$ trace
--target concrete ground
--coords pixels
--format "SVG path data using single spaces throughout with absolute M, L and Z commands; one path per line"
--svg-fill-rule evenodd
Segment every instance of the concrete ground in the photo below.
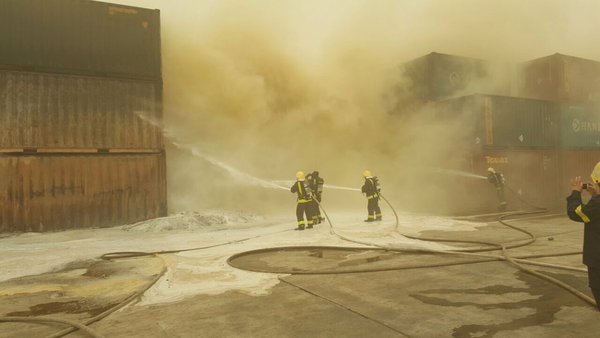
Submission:
M 132 304 L 89 326 L 107 337 L 560 337 L 597 337 L 600 330 L 600 313 L 593 307 L 561 288 L 519 270 L 505 262 L 450 255 L 410 252 L 397 253 L 369 248 L 340 250 L 299 247 L 294 250 L 275 250 L 240 256 L 232 261 L 233 266 L 262 272 L 245 271 L 228 266 L 225 261 L 234 254 L 250 250 L 283 246 L 323 245 L 360 247 L 331 235 L 326 224 L 306 232 L 288 231 L 294 223 L 273 221 L 264 227 L 259 223 L 202 233 L 162 234 L 153 233 L 123 234 L 113 229 L 33 236 L 0 238 L 0 262 L 11 262 L 21 256 L 24 262 L 33 262 L 25 253 L 35 248 L 49 254 L 68 247 L 79 252 L 73 262 L 41 273 L 40 267 L 14 267 L 0 285 L 0 316 L 49 316 L 82 321 L 104 311 L 144 287 L 162 273 L 163 263 L 169 270 L 136 304 Z M 507 243 L 524 239 L 524 235 L 495 222 L 455 223 L 451 220 L 437 218 L 429 223 L 426 217 L 401 217 L 399 232 L 417 236 Z M 581 250 L 583 225 L 569 221 L 562 215 L 509 221 L 535 234 L 538 239 L 530 245 L 510 250 L 511 255 L 554 254 Z M 339 215 L 340 228 L 347 237 L 384 244 L 404 243 L 404 247 L 415 249 L 421 244 L 408 241 L 392 231 L 391 223 L 369 225 L 356 222 L 354 215 Z M 250 237 L 260 236 L 243 242 L 197 251 L 106 261 L 92 259 L 110 249 L 149 250 L 161 248 L 151 243 L 162 242 L 164 249 L 171 249 L 173 244 L 199 246 Z M 42 337 L 60 330 L 65 326 L 5 323 L 0 325 L 0 337 Z M 538 271 L 558 279 L 589 295 L 586 273 L 543 267 L 534 267 Z M 533 259 L 542 262 L 581 267 L 581 254 Z M 107 245 L 117 237 L 129 245 Z M 71 337 L 86 337 L 84 333 L 74 332 Z M 410 224 L 410 220 L 423 223 L 417 227 Z M 320 270 L 318 274 L 297 274 Z M 43 242 L 53 242 L 50 249 Z M 432 244 L 426 248 L 443 248 Z M 365 270 L 388 270 L 384 271 L 359 272 Z

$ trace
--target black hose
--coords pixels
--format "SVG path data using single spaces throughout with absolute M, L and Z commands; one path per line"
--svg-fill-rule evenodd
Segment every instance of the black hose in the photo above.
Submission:
M 522 260 L 519 262 L 509 255 L 507 251 L 510 247 L 500 243 L 501 244 L 494 244 L 500 246 L 505 260 L 515 266 L 520 270 L 550 282 L 568 291 L 596 308 L 597 306 L 595 300 L 576 289 L 554 278 L 525 267 L 519 263 L 524 263 Z M 524 229 L 511 225 L 506 222 L 506 218 L 513 216 L 536 214 L 547 212 L 547 209 L 539 207 L 533 206 L 538 210 L 515 212 L 508 214 L 502 215 L 496 220 L 500 223 L 512 229 L 523 233 L 529 236 L 529 240 L 518 246 L 522 246 L 530 244 L 534 242 L 536 238 L 532 233 Z M 387 199 L 384 199 L 392 210 L 394 209 Z M 410 238 L 419 239 L 418 237 L 406 236 Z M 479 242 L 483 244 L 491 244 L 487 242 Z M 451 240 L 458 242 L 465 242 L 463 241 Z M 437 239 L 436 241 L 446 241 Z
M 71 325 L 71 328 L 65 329 L 45 337 L 48 338 L 60 338 L 79 329 L 83 330 L 94 337 L 104 338 L 86 326 L 98 321 L 139 298 L 163 276 L 167 270 L 166 265 L 163 260 L 163 266 L 160 273 L 154 276 L 153 280 L 142 289 L 129 296 L 114 306 L 103 312 L 89 319 L 85 320 L 83 324 L 61 319 L 30 317 L 0 317 L 0 322 L 28 322 L 32 323 L 49 322 L 57 322 Z M 149 252 L 134 251 L 126 252 L 114 252 L 103 254 L 100 258 L 104 260 L 112 260 L 139 257 L 153 256 L 157 257 L 162 254 L 167 254 L 206 249 L 232 244 L 238 243 L 265 236 L 288 231 L 291 230 L 284 230 L 261 235 L 259 235 L 208 246 L 173 250 Z
M 253 236 L 237 240 L 230 241 L 213 245 L 198 247 L 170 250 L 147 252 L 140 252 L 136 251 L 126 252 L 113 252 L 104 254 L 100 256 L 101 259 L 106 260 L 148 256 L 177 253 L 183 252 L 200 250 L 218 247 L 233 244 L 239 243 L 253 239 L 275 234 L 285 232 L 292 231 L 289 229 L 285 229 L 287 230 L 278 231 L 262 235 Z
M 65 324 L 71 326 L 74 331 L 78 329 L 82 331 L 95 338 L 105 338 L 104 336 L 98 333 L 85 325 L 79 323 L 74 321 L 62 319 L 43 317 L 20 317 L 9 316 L 5 317 L 0 317 L 0 322 L 13 322 L 34 323 L 38 324 L 55 323 Z

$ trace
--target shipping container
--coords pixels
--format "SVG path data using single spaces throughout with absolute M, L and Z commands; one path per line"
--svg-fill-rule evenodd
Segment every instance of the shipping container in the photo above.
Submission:
M 581 176 L 583 181 L 587 183 L 591 182 L 590 176 L 594 167 L 600 160 L 600 149 L 596 149 L 594 150 L 563 150 L 559 151 L 561 173 L 560 186 L 560 192 L 562 197 L 565 198 L 570 194 L 570 180 L 576 176 Z
M 557 104 L 551 101 L 527 99 L 514 97 L 481 94 L 440 101 L 436 105 L 437 113 L 440 119 L 458 120 L 462 125 L 460 131 L 468 135 L 467 139 L 474 148 L 487 147 L 548 148 L 556 146 L 558 141 L 559 117 Z
M 12 69 L 44 72 L 125 77 L 139 79 L 161 79 L 160 30 L 160 11 L 87 0 L 1 0 L 0 5 L 0 69 Z
M 80 76 L 59 74 L 0 71 L 0 150 L 14 148 L 88 148 L 159 149 L 163 148 L 163 140 L 159 124 L 162 117 L 162 108 L 160 102 L 161 85 L 151 81 L 147 81 Z
M 532 60 L 522 64 L 520 68 L 520 82 L 519 95 L 521 96 L 548 100 L 576 102 L 595 102 L 600 101 L 600 62 L 581 58 L 564 55 L 556 53 L 552 55 Z
M 575 149 L 579 148 L 592 149 L 600 149 L 600 104 L 591 104 L 560 104 L 560 111 L 561 116 L 560 121 L 560 146 L 564 149 Z
M 562 206 L 563 196 L 558 193 L 561 186 L 559 178 L 559 160 L 556 150 L 538 149 L 487 149 L 472 153 L 467 155 L 459 161 L 453 160 L 454 166 L 444 163 L 442 168 L 433 173 L 423 172 L 420 177 L 421 187 L 414 187 L 428 196 L 428 203 L 424 204 L 420 210 L 424 212 L 432 212 L 431 205 L 435 206 L 435 211 L 455 215 L 481 214 L 498 212 L 499 202 L 495 185 L 487 180 L 488 168 L 493 168 L 504 175 L 505 179 L 504 195 L 507 202 L 509 210 L 527 210 L 536 207 L 554 208 L 558 205 Z
M 512 71 L 507 64 L 499 64 L 477 59 L 438 53 L 434 52 L 406 63 L 400 67 L 402 79 L 398 91 L 404 91 L 403 96 L 410 96 L 413 100 L 425 102 L 439 100 L 455 96 L 479 93 L 502 94 L 507 95 L 510 91 L 510 83 L 511 77 L 507 74 Z
M 166 180 L 165 157 L 164 152 L 153 154 L 64 155 L 51 154 L 31 156 L 25 155 L 0 155 L 0 204 L 0 232 L 11 232 L 48 231 L 68 229 L 110 226 L 135 222 L 166 215 Z
M 478 175 L 487 176 L 487 169 L 491 167 L 504 175 L 506 182 L 505 194 L 510 207 L 514 209 L 526 209 L 535 206 L 551 208 L 555 207 L 561 203 L 562 197 L 558 195 L 561 188 L 559 177 L 559 159 L 556 150 L 536 150 L 496 149 L 494 150 L 486 150 L 473 154 L 471 172 Z M 477 193 L 479 198 L 497 203 L 496 194 L 493 184 L 483 181 L 481 187 Z

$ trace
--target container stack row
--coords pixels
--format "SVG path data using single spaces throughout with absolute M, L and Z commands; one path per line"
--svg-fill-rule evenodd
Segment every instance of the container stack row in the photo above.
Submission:
M 75 228 L 110 226 L 144 220 L 166 214 L 166 161 L 161 127 L 162 115 L 162 90 L 159 11 L 85 0 L 5 0 L 0 3 L 0 175 L 0 232 L 48 231 Z
M 526 202 L 537 206 L 554 207 L 562 205 L 565 197 L 569 192 L 569 178 L 580 175 L 589 181 L 589 175 L 594 165 L 600 161 L 600 62 L 558 54 L 533 60 L 517 65 L 493 64 L 482 60 L 432 53 L 403 65 L 402 69 L 405 76 L 410 79 L 412 96 L 421 105 L 428 103 L 434 106 L 438 118 L 460 120 L 461 131 L 466 135 L 464 144 L 456 144 L 457 148 L 466 149 L 467 156 L 461 169 L 478 175 L 486 175 L 488 167 L 492 167 L 505 175 L 508 189 L 509 201 L 524 207 Z M 483 190 L 482 181 L 477 189 Z

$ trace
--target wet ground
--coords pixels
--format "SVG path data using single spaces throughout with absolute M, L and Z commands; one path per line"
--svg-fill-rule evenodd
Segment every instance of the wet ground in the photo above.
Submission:
M 2 259 L 12 263 L 21 254 L 24 262 L 30 261 L 24 250 L 35 248 L 49 254 L 64 244 L 79 252 L 82 247 L 94 247 L 88 259 L 79 259 L 48 272 L 6 279 L 0 283 L 0 316 L 47 316 L 84 321 L 103 312 L 145 287 L 167 267 L 167 273 L 136 303 L 132 304 L 89 326 L 108 337 L 564 337 L 596 337 L 600 329 L 600 312 L 570 293 L 550 283 L 518 270 L 505 262 L 481 258 L 418 252 L 394 252 L 347 243 L 331 235 L 326 225 L 305 233 L 286 231 L 293 223 L 276 223 L 256 231 L 246 225 L 237 229 L 210 232 L 174 234 L 136 234 L 127 241 L 126 235 L 111 230 L 101 234 L 94 233 L 95 241 L 89 241 L 84 232 L 69 235 L 57 234 L 17 238 L 11 237 L 0 239 Z M 552 254 L 581 250 L 582 226 L 561 216 L 509 221 L 537 235 L 534 244 L 510 250 L 511 255 Z M 398 230 L 412 235 L 450 239 L 483 240 L 493 242 L 518 242 L 525 236 L 494 222 L 453 224 L 445 231 L 439 228 L 446 221 L 438 219 L 430 226 L 420 224 L 418 229 L 405 221 Z M 162 242 L 163 249 L 169 249 L 185 237 L 188 245 L 204 245 L 252 237 L 259 237 L 204 250 L 107 261 L 97 259 L 98 253 L 120 248 L 96 243 L 121 238 L 131 250 L 152 249 L 155 242 Z M 379 225 L 352 223 L 353 215 L 342 216 L 344 235 L 385 244 L 401 242 L 414 251 L 416 243 L 402 241 L 389 222 Z M 11 324 L 0 324 L 0 337 L 44 337 L 65 327 L 58 325 Z M 589 295 L 586 273 L 543 267 L 534 268 Z M 582 268 L 580 254 L 532 259 L 543 262 Z M 19 268 L 9 264 L 11 275 L 18 274 Z M 22 271 L 33 271 L 41 268 L 23 266 Z M 85 337 L 76 331 L 71 337 Z M 54 243 L 46 248 L 42 242 Z M 415 217 L 414 221 L 424 222 L 422 218 Z

